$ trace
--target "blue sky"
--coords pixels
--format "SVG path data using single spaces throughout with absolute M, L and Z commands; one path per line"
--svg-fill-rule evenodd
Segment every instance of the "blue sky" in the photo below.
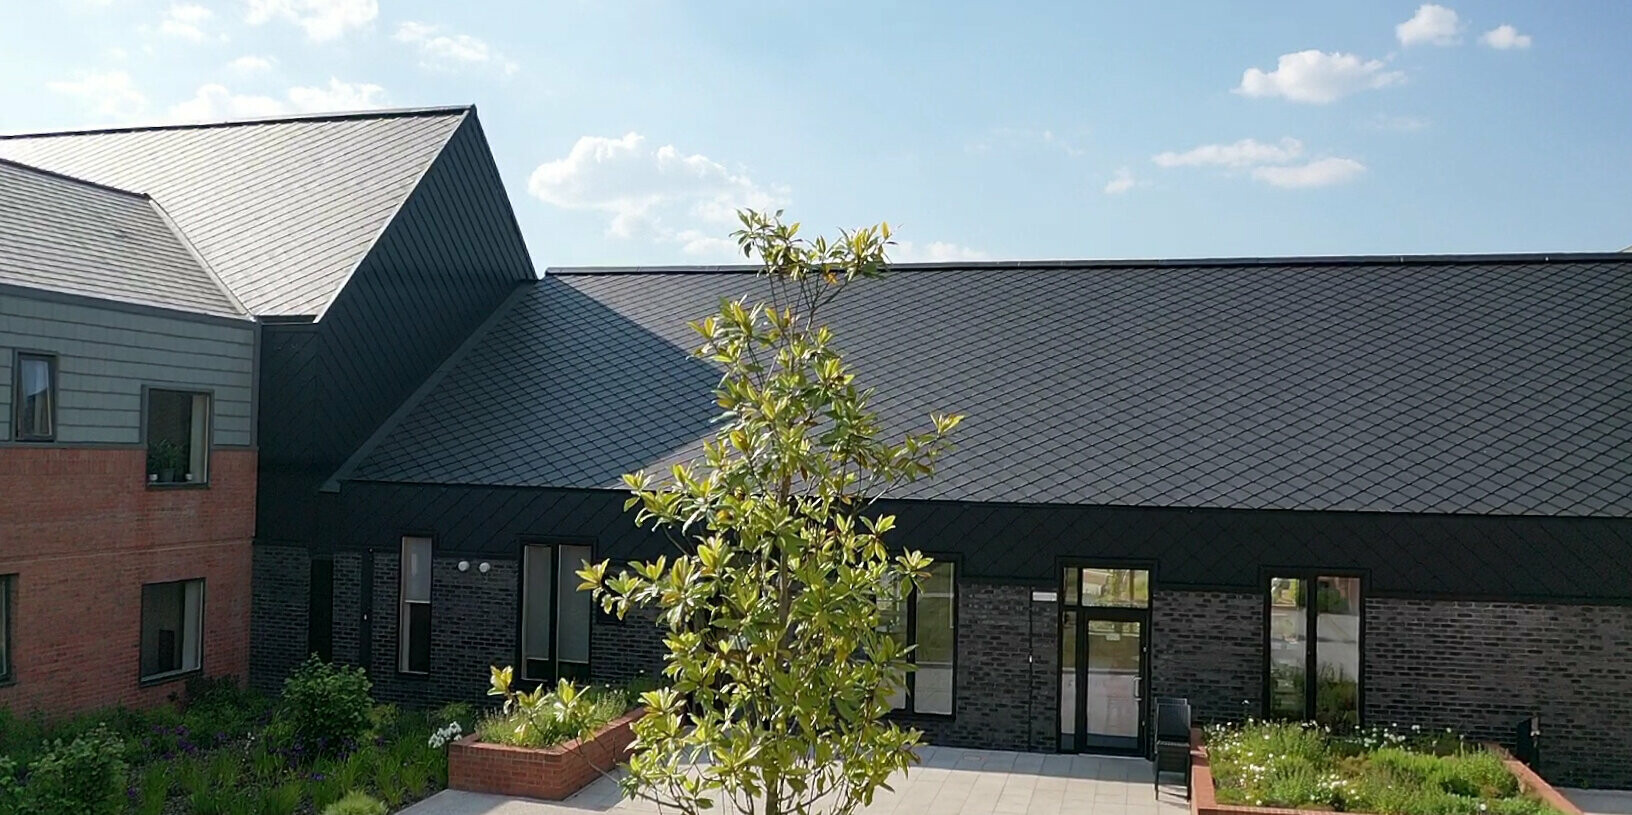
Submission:
M 1238 256 L 1614 250 L 1632 242 L 1632 2 L 1417 2 L 953 3 L 897 2 L 402 2 L 366 0 L 18 0 L 0 32 L 0 130 L 17 131 L 386 106 L 476 103 L 538 265 L 727 261 L 731 207 L 778 205 L 816 230 L 888 219 L 900 227 L 900 259 Z

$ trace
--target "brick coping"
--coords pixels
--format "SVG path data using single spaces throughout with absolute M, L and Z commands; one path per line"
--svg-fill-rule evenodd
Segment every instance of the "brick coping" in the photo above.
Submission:
M 1328 811 L 1224 804 L 1218 803 L 1210 764 L 1200 728 L 1192 728 L 1190 742 L 1192 795 L 1190 805 L 1192 815 L 1333 815 Z M 1522 788 L 1535 794 L 1547 804 L 1565 815 L 1583 815 L 1582 811 L 1561 794 L 1525 764 L 1512 757 L 1510 753 L 1498 745 L 1486 744 L 1502 757 L 1507 767 L 1518 779 Z

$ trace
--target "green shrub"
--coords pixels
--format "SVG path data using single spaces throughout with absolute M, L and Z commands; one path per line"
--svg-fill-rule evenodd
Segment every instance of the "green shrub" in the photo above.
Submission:
M 542 748 L 589 735 L 629 709 L 628 695 L 623 690 L 610 688 L 579 688 L 563 678 L 552 692 L 544 693 L 542 685 L 527 693 L 516 692 L 511 686 L 512 668 L 493 669 L 489 695 L 505 697 L 506 701 L 501 711 L 483 718 L 476 725 L 476 731 L 482 741 L 523 747 Z
M 123 756 L 124 743 L 105 728 L 95 728 L 67 742 L 55 739 L 46 751 L 30 764 L 27 779 L 20 792 L 21 811 L 37 815 L 120 815 L 124 810 L 128 769 Z
M 304 749 L 320 753 L 344 751 L 358 744 L 370 729 L 373 701 L 370 696 L 371 684 L 363 670 L 323 662 L 314 655 L 299 667 L 285 682 L 278 718 L 288 728 L 287 737 Z
M 323 808 L 320 815 L 385 815 L 387 809 L 384 803 L 360 791 L 353 790 L 340 799 Z
M 1501 756 L 1482 748 L 1470 747 L 1450 733 L 1377 729 L 1335 736 L 1327 728 L 1297 723 L 1250 722 L 1245 725 L 1208 728 L 1207 747 L 1220 803 L 1404 815 L 1558 815 L 1543 802 L 1523 791 Z
M 294 815 L 301 803 L 303 790 L 300 783 L 292 781 L 264 790 L 261 794 L 256 815 Z

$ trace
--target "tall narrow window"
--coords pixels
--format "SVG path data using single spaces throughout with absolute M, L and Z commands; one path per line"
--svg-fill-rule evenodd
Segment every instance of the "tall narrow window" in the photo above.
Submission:
M 906 645 L 916 645 L 908 658 L 916 668 L 906 674 L 905 687 L 892 699 L 892 707 L 917 713 L 953 715 L 956 650 L 956 584 L 954 563 L 938 561 L 931 565 L 929 577 L 911 593 L 902 606 L 884 610 L 889 630 Z
M 1306 719 L 1341 728 L 1357 727 L 1360 721 L 1362 599 L 1360 577 L 1307 575 L 1271 577 L 1269 587 L 1267 712 L 1272 717 Z
M 207 484 L 210 435 L 211 399 L 209 394 L 149 388 L 147 396 L 145 436 L 147 448 L 148 482 L 160 484 Z
M 0 575 L 0 684 L 13 680 L 11 610 L 13 588 L 16 579 L 16 575 Z
M 200 670 L 202 654 L 202 614 L 204 598 L 204 580 L 196 579 L 146 585 L 142 586 L 141 605 L 140 675 L 142 681 L 156 680 Z
M 425 674 L 430 672 L 431 614 L 431 573 L 432 539 L 427 537 L 404 537 L 401 542 L 399 632 L 399 672 Z
M 575 574 L 592 556 L 590 546 L 566 544 L 528 544 L 524 549 L 521 632 L 523 677 L 531 680 L 552 682 L 560 678 L 584 680 L 588 677 L 593 598 L 590 593 L 576 590 L 580 581 Z
M 32 353 L 18 353 L 13 386 L 14 400 L 14 439 L 21 441 L 53 441 L 56 433 L 57 365 L 55 356 Z

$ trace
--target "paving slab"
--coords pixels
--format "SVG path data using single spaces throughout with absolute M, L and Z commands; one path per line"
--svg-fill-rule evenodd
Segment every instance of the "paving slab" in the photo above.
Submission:
M 1189 809 L 1179 786 L 1165 785 L 1159 798 L 1151 787 L 1151 763 L 1137 758 L 1050 755 L 926 746 L 920 753 L 922 762 L 908 773 L 892 778 L 893 791 L 880 791 L 871 805 L 858 810 L 867 815 L 1159 815 L 1185 815 Z M 447 790 L 406 808 L 399 815 L 585 815 L 589 813 L 660 813 L 651 802 L 622 799 L 614 779 L 604 777 L 565 801 L 546 802 Z M 1590 815 L 1632 815 L 1632 808 L 1592 810 Z

